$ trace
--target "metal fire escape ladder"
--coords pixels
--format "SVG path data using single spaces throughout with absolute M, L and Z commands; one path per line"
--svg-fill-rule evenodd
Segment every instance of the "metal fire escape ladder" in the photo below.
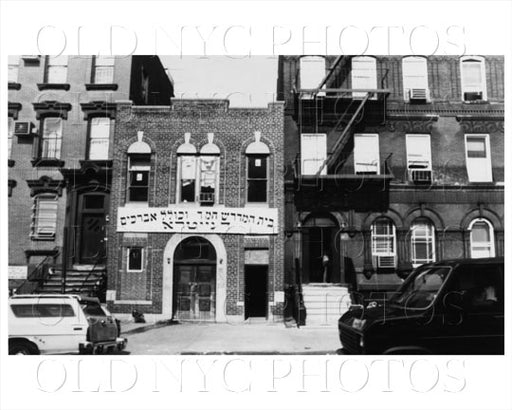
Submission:
M 367 91 L 365 97 L 360 101 L 359 105 L 350 120 L 344 128 L 337 140 L 333 148 L 331 155 L 326 158 L 317 172 L 315 176 L 319 176 L 325 168 L 329 169 L 338 159 L 347 141 L 350 136 L 350 131 L 356 120 L 362 112 L 363 108 L 370 97 L 372 93 Z M 340 119 L 336 125 L 335 130 L 341 123 L 344 117 L 340 117 Z

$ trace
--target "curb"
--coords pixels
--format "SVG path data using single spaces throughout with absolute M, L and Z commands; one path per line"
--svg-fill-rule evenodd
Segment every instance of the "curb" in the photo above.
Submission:
M 138 327 L 125 331 L 121 331 L 121 335 L 130 335 L 147 332 L 146 331 L 158 328 L 179 324 L 179 322 L 171 319 L 171 320 L 160 321 L 152 324 L 150 324 L 143 326 Z

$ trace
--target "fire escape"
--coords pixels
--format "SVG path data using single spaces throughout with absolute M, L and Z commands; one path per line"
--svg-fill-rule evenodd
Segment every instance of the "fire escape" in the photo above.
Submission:
M 344 88 L 336 86 L 344 83 L 351 70 L 351 56 L 338 56 L 316 89 L 294 89 L 294 114 L 299 130 L 299 135 L 320 133 L 327 135 L 328 147 L 327 155 L 314 175 L 311 171 L 306 174 L 301 163 L 301 153 L 297 155 L 294 166 L 295 202 L 298 210 L 332 210 L 381 211 L 387 209 L 389 202 L 389 184 L 393 176 L 390 169 L 390 157 L 386 158 L 382 164 L 376 165 L 368 172 L 357 170 L 349 162 L 353 160 L 354 140 L 354 133 L 363 132 L 366 126 L 376 126 L 385 122 L 386 100 L 390 91 L 384 88 L 385 76 L 381 79 L 381 87 L 376 89 Z

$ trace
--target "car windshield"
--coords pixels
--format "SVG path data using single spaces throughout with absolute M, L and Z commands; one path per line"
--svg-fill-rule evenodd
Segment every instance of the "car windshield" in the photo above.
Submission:
M 421 309 L 426 308 L 434 301 L 442 285 L 445 281 L 451 269 L 450 267 L 439 267 L 435 266 L 431 267 L 420 268 L 414 272 L 390 299 L 390 303 L 402 306 L 408 308 L 417 308 Z
M 106 314 L 101 307 L 99 303 L 89 302 L 81 302 L 81 305 L 84 312 L 86 316 L 106 316 Z

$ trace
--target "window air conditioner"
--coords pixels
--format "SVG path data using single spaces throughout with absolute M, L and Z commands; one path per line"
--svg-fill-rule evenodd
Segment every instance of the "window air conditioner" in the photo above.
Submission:
M 15 121 L 14 128 L 14 134 L 18 136 L 31 136 L 34 132 L 34 126 L 31 122 L 27 121 Z
M 389 269 L 390 268 L 395 268 L 395 256 L 393 255 L 391 256 L 376 256 L 377 268 Z
M 432 181 L 432 172 L 433 171 L 429 170 L 410 169 L 409 172 L 409 180 L 415 183 L 431 183 Z
M 411 102 L 416 101 L 430 102 L 430 94 L 429 89 L 418 88 L 414 88 L 409 90 L 409 98 Z
M 464 101 L 479 101 L 483 100 L 483 93 L 481 92 L 464 92 Z

